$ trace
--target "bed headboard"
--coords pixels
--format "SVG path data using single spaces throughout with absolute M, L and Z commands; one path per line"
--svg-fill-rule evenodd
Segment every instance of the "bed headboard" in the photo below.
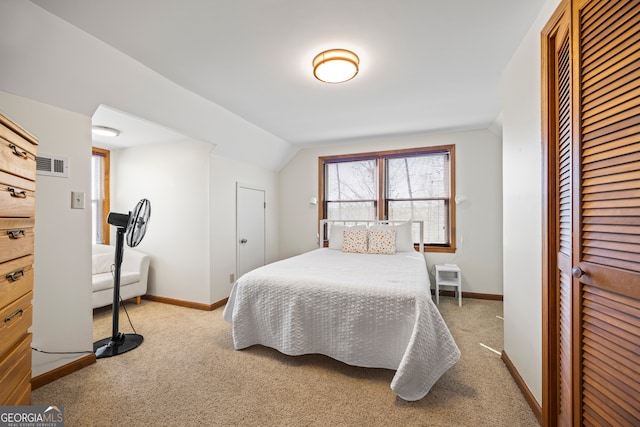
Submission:
M 318 246 L 321 247 L 328 241 L 328 237 L 330 233 L 330 229 L 333 224 L 345 225 L 349 226 L 358 225 L 366 225 L 367 227 L 371 225 L 395 225 L 403 223 L 410 222 L 412 227 L 412 232 L 415 237 L 417 231 L 418 233 L 418 240 L 419 252 L 424 252 L 424 222 L 421 220 L 335 220 L 323 219 L 319 221 Z

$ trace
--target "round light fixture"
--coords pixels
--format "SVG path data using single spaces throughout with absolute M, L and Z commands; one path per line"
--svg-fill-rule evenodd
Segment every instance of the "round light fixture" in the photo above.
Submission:
M 96 125 L 92 126 L 92 133 L 97 135 L 111 137 L 115 137 L 119 135 L 120 131 L 116 129 L 108 127 Z
M 317 55 L 313 61 L 314 76 L 319 80 L 328 83 L 340 83 L 350 80 L 357 75 L 359 68 L 359 59 L 357 55 L 349 50 L 339 49 L 331 49 L 323 52 Z

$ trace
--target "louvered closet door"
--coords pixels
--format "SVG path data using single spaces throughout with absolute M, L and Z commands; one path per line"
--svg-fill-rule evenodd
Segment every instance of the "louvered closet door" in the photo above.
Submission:
M 559 341 L 558 346 L 559 356 L 558 425 L 570 427 L 572 423 L 572 352 L 573 340 L 572 336 L 573 296 L 571 271 L 572 267 L 572 143 L 571 118 L 570 43 L 568 33 L 568 16 L 562 20 L 556 39 L 556 91 L 557 114 L 556 134 L 557 146 L 555 155 L 557 164 L 556 191 L 558 199 L 557 225 L 559 246 L 558 251 L 558 307 Z
M 564 1 L 543 30 L 543 59 L 544 117 L 545 151 L 547 182 L 547 202 L 545 206 L 545 225 L 546 241 L 544 255 L 546 259 L 545 282 L 543 293 L 545 297 L 543 340 L 543 425 L 572 427 L 574 418 L 574 391 L 573 358 L 577 341 L 574 332 L 574 302 L 576 294 L 572 277 L 573 227 L 573 143 L 572 110 L 570 19 L 569 1 Z
M 573 236 L 574 285 L 579 289 L 578 324 L 574 331 L 580 335 L 579 351 L 574 361 L 578 363 L 580 381 L 575 381 L 580 403 L 581 423 L 587 425 L 640 426 L 640 0 L 593 0 L 575 2 L 573 9 L 573 24 L 572 47 L 575 58 L 577 80 L 572 87 L 573 101 L 576 105 L 577 143 L 580 148 L 574 151 L 580 178 L 574 184 L 574 210 L 577 214 Z
M 552 343 L 547 348 L 557 359 L 557 364 L 552 369 L 553 395 L 546 400 L 555 407 L 550 412 L 554 425 L 571 426 L 573 414 L 572 406 L 573 396 L 572 358 L 574 343 L 572 327 L 574 293 L 572 279 L 572 235 L 573 229 L 572 200 L 573 186 L 572 146 L 571 71 L 570 40 L 569 36 L 570 26 L 569 14 L 565 12 L 545 28 L 547 79 L 547 98 L 549 118 L 548 170 L 549 192 L 551 199 L 549 203 L 549 219 L 552 223 L 550 227 L 549 249 L 556 258 L 555 262 L 549 262 L 549 268 L 554 270 L 552 282 L 552 307 L 550 311 L 554 320 L 548 324 L 557 326 Z

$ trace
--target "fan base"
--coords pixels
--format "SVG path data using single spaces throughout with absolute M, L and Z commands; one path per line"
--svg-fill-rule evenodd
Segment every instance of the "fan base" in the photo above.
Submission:
M 110 357 L 125 353 L 138 347 L 143 341 L 143 336 L 138 334 L 125 334 L 119 333 L 117 339 L 115 340 L 111 337 L 100 340 L 94 343 L 93 347 L 97 359 Z

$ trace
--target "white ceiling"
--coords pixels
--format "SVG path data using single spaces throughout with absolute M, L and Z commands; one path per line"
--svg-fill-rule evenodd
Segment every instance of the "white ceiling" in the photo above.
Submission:
M 371 137 L 489 127 L 499 114 L 499 82 L 502 71 L 541 8 L 543 0 L 328 0 L 321 2 L 302 0 L 55 0 L 33 0 L 34 3 L 103 41 L 181 86 L 221 106 L 287 142 L 298 146 Z M 316 53 L 329 48 L 347 48 L 357 53 L 361 59 L 359 76 L 346 83 L 331 86 L 313 79 L 311 62 Z M 110 110 L 110 123 L 94 123 L 118 128 L 118 121 L 132 117 Z
M 189 138 L 173 130 L 160 125 L 156 123 L 139 118 L 105 105 L 100 105 L 92 117 L 92 125 L 98 126 L 111 127 L 116 129 L 121 133 L 116 137 L 102 136 L 93 134 L 92 141 L 94 146 L 111 150 L 128 147 L 175 142 L 189 139 Z

